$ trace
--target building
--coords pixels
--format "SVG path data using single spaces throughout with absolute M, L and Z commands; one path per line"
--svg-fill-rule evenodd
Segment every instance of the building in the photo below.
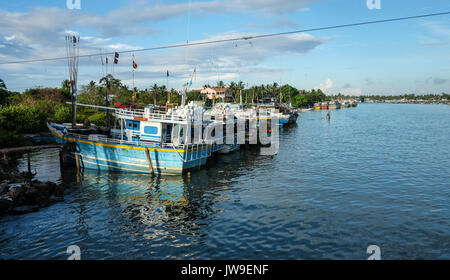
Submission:
M 211 100 L 216 99 L 223 99 L 226 101 L 232 101 L 233 99 L 232 92 L 227 88 L 222 88 L 212 87 L 208 85 L 203 86 L 203 89 L 199 92 L 206 95 L 206 98 Z

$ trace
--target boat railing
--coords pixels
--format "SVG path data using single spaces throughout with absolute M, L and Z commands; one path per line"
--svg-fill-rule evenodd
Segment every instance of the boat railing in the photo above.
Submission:
M 185 151 L 190 149 L 199 148 L 203 148 L 211 145 L 207 143 L 195 143 L 181 144 L 175 145 L 172 143 L 156 143 L 140 141 L 133 141 L 117 139 L 110 138 L 103 136 L 96 135 L 96 138 L 89 137 L 89 135 L 80 134 L 67 132 L 64 136 L 73 137 L 79 139 L 99 142 L 107 144 L 122 145 L 130 145 L 143 147 L 156 148 L 173 148 L 177 150 L 183 150 Z
M 135 109 L 131 110 L 123 109 L 116 109 L 115 112 L 116 115 L 121 118 L 132 118 L 130 119 L 139 118 L 144 118 L 149 120 L 153 120 L 176 121 L 194 121 L 193 117 L 185 115 L 169 114 L 162 112 L 151 112 L 147 113 L 146 114 L 144 110 L 139 110 Z

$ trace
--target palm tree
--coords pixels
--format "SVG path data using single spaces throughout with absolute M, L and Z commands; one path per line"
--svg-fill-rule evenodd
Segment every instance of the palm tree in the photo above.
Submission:
M 62 89 L 69 90 L 70 90 L 70 81 L 66 79 L 67 80 L 65 80 L 61 83 Z
M 225 83 L 222 81 L 218 81 L 217 83 L 217 87 L 220 88 L 224 88 L 225 87 Z
M 104 85 L 108 88 L 110 89 L 112 87 L 121 87 L 122 85 L 120 80 L 115 78 L 110 74 L 107 75 L 103 77 L 99 80 L 99 83 Z
M 151 88 L 151 90 L 154 95 L 154 105 L 156 105 L 158 92 L 159 92 L 159 88 L 157 84 L 155 83 Z
M 235 100 L 236 98 L 237 90 L 238 90 L 237 88 L 237 84 L 234 81 L 230 82 L 230 83 L 228 87 L 230 90 L 232 94 L 233 99 Z
M 2 79 L 0 79 L 0 105 L 6 103 L 6 102 L 8 98 L 8 94 L 6 85 Z
M 88 85 L 89 90 L 92 90 L 96 88 L 96 82 L 91 80 Z
M 239 102 L 241 102 L 241 98 L 242 98 L 241 94 L 245 87 L 244 83 L 243 81 L 239 81 L 236 87 L 237 91 L 239 91 L 240 95 L 239 96 Z

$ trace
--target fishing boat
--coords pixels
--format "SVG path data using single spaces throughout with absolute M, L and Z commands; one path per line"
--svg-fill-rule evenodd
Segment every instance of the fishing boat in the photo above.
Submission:
M 328 110 L 329 107 L 328 102 L 322 102 L 321 105 L 321 109 L 324 110 Z
M 334 102 L 330 102 L 328 106 L 329 111 L 330 110 L 334 110 L 337 109 L 336 103 Z
M 315 103 L 314 106 L 314 110 L 321 110 L 321 104 L 319 103 Z
M 167 174 L 182 174 L 189 170 L 199 168 L 206 164 L 208 158 L 214 150 L 215 144 L 223 135 L 218 135 L 200 143 L 195 143 L 190 131 L 196 127 L 204 129 L 207 122 L 199 122 L 192 119 L 192 108 L 184 108 L 166 113 L 154 112 L 150 106 L 143 110 L 131 109 L 119 109 L 109 108 L 120 124 L 120 129 L 107 129 L 94 126 L 78 125 L 74 127 L 70 124 L 57 124 L 49 121 L 47 125 L 57 142 L 65 145 L 64 154 L 65 159 L 74 163 L 79 167 L 92 169 L 127 172 Z M 81 105 L 93 107 L 94 105 L 77 104 Z
M 342 105 L 341 104 L 338 100 L 335 101 L 336 109 L 341 109 Z
M 239 150 L 240 148 L 240 144 L 225 144 L 222 149 L 217 152 L 220 154 L 227 154 L 232 153 Z
M 271 119 L 276 117 L 279 121 L 279 126 L 282 127 L 286 125 L 290 125 L 296 123 L 298 116 L 298 112 L 291 107 L 279 103 L 273 98 L 265 98 L 263 102 L 254 106 L 254 109 L 257 113 L 259 119 L 260 119 L 259 115 L 261 115 L 265 118 Z

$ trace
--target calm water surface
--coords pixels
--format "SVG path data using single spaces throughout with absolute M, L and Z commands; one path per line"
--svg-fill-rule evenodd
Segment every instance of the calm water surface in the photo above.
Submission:
M 356 108 L 332 111 L 330 124 L 326 119 L 326 112 L 321 111 L 301 113 L 296 127 L 282 131 L 279 154 L 273 157 L 258 155 L 257 149 L 243 150 L 231 155 L 219 156 L 209 162 L 206 168 L 188 176 L 151 178 L 147 176 L 109 173 L 86 172 L 78 178 L 72 170 L 60 170 L 57 150 L 34 153 L 32 159 L 40 180 L 52 180 L 68 185 L 64 201 L 30 214 L 0 218 L 0 258 L 13 259 L 67 259 L 66 248 L 71 245 L 79 245 L 82 259 L 367 259 L 366 248 L 372 244 L 380 246 L 382 259 L 450 259 L 450 105 L 409 105 L 363 104 Z M 21 162 L 20 168 L 26 168 L 25 162 Z

